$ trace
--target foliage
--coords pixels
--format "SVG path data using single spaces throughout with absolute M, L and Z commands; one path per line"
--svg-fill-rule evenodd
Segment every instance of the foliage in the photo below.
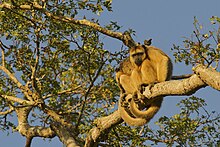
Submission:
M 204 29 L 202 25 L 201 26 L 195 16 L 193 25 L 194 23 L 195 30 L 190 38 L 185 38 L 183 47 L 177 46 L 178 45 L 173 45 L 174 56 L 176 62 L 182 62 L 184 61 L 186 65 L 192 64 L 190 65 L 200 64 L 210 66 L 210 65 L 217 66 L 220 58 L 220 21 L 218 17 L 213 16 L 211 19 L 212 25 L 217 25 L 218 23 L 217 30 L 215 29 L 212 31 L 205 32 L 203 31 Z
M 34 91 L 39 90 L 48 107 L 57 112 L 63 115 L 65 119 L 69 120 L 76 125 L 80 125 L 80 133 L 86 133 L 94 119 L 98 116 L 102 116 L 110 113 L 118 95 L 118 89 L 114 79 L 114 69 L 113 62 L 117 62 L 119 53 L 112 53 L 104 49 L 104 45 L 101 40 L 100 33 L 89 27 L 62 23 L 55 21 L 45 16 L 42 12 L 34 10 L 27 11 L 16 9 L 9 11 L 1 10 L 0 34 L 2 54 L 0 59 L 6 63 L 1 62 L 1 66 L 5 66 L 16 76 L 19 81 Z M 111 1 L 91 1 L 50 1 L 44 5 L 49 11 L 61 15 L 76 17 L 79 11 L 84 9 L 89 10 L 95 13 L 101 13 L 104 6 L 111 12 Z M 1 95 L 9 95 L 19 97 L 26 99 L 22 92 L 3 71 L 0 72 L 1 80 Z M 50 122 L 43 112 L 39 114 L 38 108 L 33 110 L 30 118 L 31 122 L 40 121 L 42 126 Z M 10 105 L 17 106 L 22 105 L 17 103 L 12 104 L 2 98 L 0 107 L 2 111 L 6 110 Z M 117 30 L 121 28 L 117 24 L 112 22 L 108 26 L 108 30 Z M 8 123 L 7 116 L 1 118 L 3 127 Z M 15 5 L 25 4 L 29 1 L 20 0 L 16 1 Z M 33 73 L 36 69 L 36 85 L 34 84 Z M 92 20 L 97 23 L 99 21 Z M 44 2 L 39 0 L 39 3 Z

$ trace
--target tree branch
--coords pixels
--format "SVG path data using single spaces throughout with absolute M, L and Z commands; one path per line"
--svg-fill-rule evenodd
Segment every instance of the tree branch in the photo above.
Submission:
M 68 131 L 70 130 L 58 123 L 52 123 L 51 126 L 52 130 L 57 134 L 61 142 L 63 142 L 63 144 L 67 147 L 80 147 L 77 142 L 75 138 L 77 138 L 73 136 L 76 136 L 72 133 L 70 133 L 74 131 Z
M 51 138 L 55 137 L 56 134 L 54 132 L 50 127 L 32 126 L 29 125 L 28 120 L 28 116 L 32 108 L 33 107 L 23 107 L 21 108 L 15 108 L 17 114 L 18 120 L 18 124 L 17 129 L 21 134 L 27 138 L 27 141 L 26 146 L 30 145 L 31 141 L 33 137 L 38 137 Z
M 35 40 L 36 46 L 36 55 L 34 67 L 31 66 L 32 72 L 31 78 L 32 80 L 32 86 L 35 90 L 37 92 L 38 98 L 42 99 L 41 98 L 41 91 L 38 87 L 36 78 L 37 76 L 37 72 L 39 64 L 40 52 L 40 33 L 39 35 L 40 29 L 38 28 L 35 29 L 36 35 L 36 42 Z
M 25 106 L 30 105 L 28 106 L 34 105 L 34 102 L 29 101 L 25 100 L 22 99 L 17 97 L 5 95 L 0 95 L 0 97 L 1 97 L 9 101 L 16 102 Z
M 94 122 L 96 125 L 96 127 L 92 128 L 89 133 L 86 139 L 86 141 L 84 147 L 92 147 L 97 146 L 97 143 L 104 138 L 111 128 L 123 122 L 123 121 L 120 115 L 119 111 L 116 111 L 108 116 L 107 116 L 100 118 L 96 119 Z
M 206 85 L 198 76 L 194 74 L 189 78 L 181 80 L 174 80 L 158 83 L 152 86 L 148 86 L 146 87 L 144 92 L 143 93 L 144 96 L 148 98 L 148 99 L 157 97 L 158 96 L 173 96 L 178 95 L 176 96 L 183 95 L 191 95 L 201 88 L 205 87 Z
M 11 10 L 14 8 L 18 8 L 24 10 L 28 10 L 35 9 L 40 11 L 44 13 L 47 17 L 64 22 L 69 23 L 71 23 L 77 25 L 82 25 L 90 27 L 98 31 L 103 34 L 104 34 L 113 38 L 115 38 L 122 41 L 126 46 L 131 47 L 136 46 L 136 44 L 134 40 L 132 38 L 129 33 L 125 32 L 125 33 L 118 32 L 114 32 L 109 30 L 102 27 L 96 23 L 94 23 L 85 19 L 79 20 L 77 20 L 73 18 L 65 16 L 60 16 L 54 15 L 48 11 L 36 2 L 31 3 L 30 5 L 26 5 L 14 6 L 8 3 L 3 2 L 5 3 L 0 4 L 0 8 L 5 8 Z
M 4 46 L 2 42 L 0 40 L 0 46 L 2 50 L 1 52 L 2 56 L 2 66 L 5 67 L 5 54 L 3 46 Z
M 8 76 L 17 86 L 24 94 L 28 99 L 28 100 L 32 101 L 32 97 L 28 94 L 32 94 L 32 93 L 29 88 L 26 87 L 22 85 L 14 75 L 14 74 L 11 73 L 6 67 L 2 66 L 0 66 L 0 70 L 2 70 L 7 76 L 8 74 Z
M 6 115 L 14 111 L 14 109 L 11 105 L 10 109 L 6 110 L 2 112 L 0 112 L 0 115 Z
M 211 68 L 208 68 L 202 65 L 199 65 L 194 68 L 193 69 L 193 70 L 198 77 L 205 83 L 211 87 L 219 91 L 220 91 L 220 73 L 215 70 Z

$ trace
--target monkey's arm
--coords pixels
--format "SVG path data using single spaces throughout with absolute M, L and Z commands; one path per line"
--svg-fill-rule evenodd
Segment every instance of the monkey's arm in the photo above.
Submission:
M 158 65 L 157 68 L 157 72 L 158 74 L 157 73 L 158 82 L 161 82 L 166 81 L 171 79 L 173 67 L 172 63 L 169 57 L 165 56 L 160 57 L 162 58 L 162 59 Z
M 146 119 L 142 118 L 135 118 L 131 116 L 130 115 L 125 109 L 126 108 L 121 106 L 122 100 L 122 99 L 120 96 L 118 107 L 120 114 L 122 118 L 128 125 L 133 126 L 142 126 L 148 122 Z M 130 95 L 132 94 L 128 95 L 128 96 L 132 96 Z
M 170 58 L 161 50 L 158 48 L 151 46 L 149 46 L 148 49 L 148 56 L 150 59 L 152 63 L 155 68 L 157 75 L 157 81 L 160 82 L 166 81 L 171 79 L 173 68 L 172 62 Z

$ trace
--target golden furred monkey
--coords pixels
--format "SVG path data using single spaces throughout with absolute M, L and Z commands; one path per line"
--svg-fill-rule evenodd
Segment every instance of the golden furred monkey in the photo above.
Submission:
M 158 97 L 151 100 L 140 100 L 140 97 L 144 97 L 141 95 L 143 92 L 143 86 L 151 85 L 152 84 L 165 81 L 170 80 L 172 73 L 172 67 L 173 69 L 172 63 L 170 59 L 164 52 L 157 48 L 152 46 L 137 45 L 137 46 L 129 50 L 130 55 L 128 61 L 128 58 L 121 63 L 119 68 L 116 72 L 116 79 L 122 92 L 121 97 L 119 101 L 119 111 L 124 121 L 130 125 L 135 126 L 140 126 L 150 121 L 153 117 L 159 110 L 163 101 L 163 97 Z M 126 109 L 123 104 L 129 103 L 130 105 Z M 133 95 L 128 98 L 126 96 L 128 94 Z M 143 112 L 142 109 L 146 109 Z M 125 96 L 122 95 L 125 93 Z

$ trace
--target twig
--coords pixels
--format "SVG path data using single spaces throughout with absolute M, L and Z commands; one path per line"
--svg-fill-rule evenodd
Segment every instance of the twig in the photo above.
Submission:
M 0 111 L 0 115 L 6 115 L 14 111 L 14 108 L 12 106 L 11 108 L 5 111 L 1 112 Z
M 30 101 L 32 101 L 32 97 L 28 94 L 32 94 L 31 90 L 28 88 L 23 86 L 14 75 L 14 74 L 11 73 L 6 67 L 2 66 L 0 66 L 0 70 L 2 70 L 5 74 L 9 75 L 8 76 L 17 86 L 24 94 Z

